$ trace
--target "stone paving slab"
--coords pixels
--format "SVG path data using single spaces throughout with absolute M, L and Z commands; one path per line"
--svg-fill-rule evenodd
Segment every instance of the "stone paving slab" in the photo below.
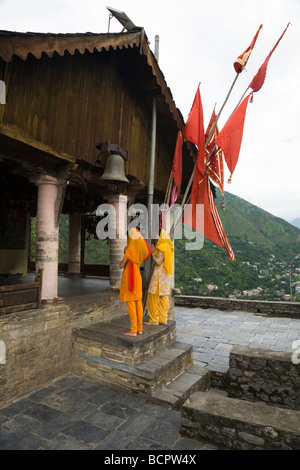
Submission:
M 204 441 L 186 438 L 180 432 L 180 413 L 154 404 L 150 404 L 143 398 L 115 391 L 75 376 L 68 376 L 9 405 L 0 409 L 0 449 L 88 450 L 94 449 L 111 450 L 195 450 L 217 450 L 218 446 L 210 445 Z M 209 370 L 228 371 L 230 347 L 240 344 L 248 346 L 251 341 L 257 347 L 266 338 L 277 338 L 277 345 L 269 345 L 270 350 L 292 351 L 292 342 L 300 338 L 300 320 L 287 318 L 266 317 L 243 312 L 208 309 L 176 307 L 175 312 L 177 335 L 177 341 L 190 344 L 194 350 L 194 358 Z M 156 430 L 161 426 L 163 430 L 167 424 L 171 429 L 164 439 L 164 433 L 156 434 L 150 431 L 154 422 Z M 211 349 L 205 348 L 206 341 L 217 342 L 219 348 Z M 204 355 L 208 351 L 213 353 L 204 362 Z M 255 329 L 246 327 L 251 323 L 258 323 Z M 84 440 L 80 435 L 79 429 L 84 429 Z M 197 346 L 197 340 L 203 340 L 202 344 Z M 136 431 L 132 423 L 136 422 Z M 95 438 L 91 430 L 95 432 Z
M 68 376 L 43 389 L 41 394 L 34 393 L 18 401 L 18 406 L 14 404 L 0 409 L 0 450 L 140 450 L 170 450 L 184 447 L 199 450 L 207 449 L 216 450 L 216 446 L 207 443 L 184 438 L 180 435 L 181 419 L 181 413 L 155 404 L 150 404 L 143 398 L 132 396 L 80 378 L 76 376 Z M 64 396 L 69 397 L 73 395 L 77 397 L 71 408 L 67 409 L 61 401 L 55 398 Z
M 285 317 L 268 317 L 264 315 L 254 314 L 250 312 L 227 310 L 222 311 L 215 309 L 204 309 L 196 307 L 192 308 L 177 306 L 175 309 L 175 315 L 178 341 L 183 341 L 192 345 L 194 352 L 194 358 L 206 365 L 211 370 L 221 372 L 226 372 L 229 367 L 229 358 L 230 352 L 235 345 L 248 346 L 253 348 L 289 352 L 293 352 L 293 341 L 300 340 L 300 319 Z

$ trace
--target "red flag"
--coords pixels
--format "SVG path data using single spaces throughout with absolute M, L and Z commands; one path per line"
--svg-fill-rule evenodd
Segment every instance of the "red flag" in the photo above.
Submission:
M 212 181 L 217 184 L 222 194 L 223 200 L 222 210 L 223 209 L 225 209 L 224 183 L 224 168 L 223 153 L 221 149 L 217 147 L 216 152 L 213 156 L 213 160 L 212 161 L 209 165 L 207 171 L 207 173 Z
M 266 75 L 267 67 L 270 58 L 286 31 L 290 23 L 288 23 L 284 31 L 271 51 L 260 68 L 257 73 L 252 80 L 249 86 L 251 88 L 252 88 L 253 92 L 258 92 L 264 83 Z
M 225 209 L 224 202 L 224 168 L 223 155 L 221 149 L 215 144 L 215 140 L 219 132 L 217 125 L 207 145 L 205 150 L 205 154 L 206 172 L 209 176 L 217 185 L 221 191 L 223 198 L 223 204 L 222 208 Z M 214 123 L 216 118 L 215 110 L 214 109 L 207 129 L 205 135 L 205 140 L 207 139 Z
M 260 26 L 253 39 L 249 47 L 238 57 L 234 63 L 234 67 L 237 73 L 241 73 L 245 68 L 245 67 L 253 49 L 259 33 L 263 25 L 260 25 Z
M 214 108 L 207 128 L 207 129 L 205 133 L 205 141 L 206 141 L 211 131 L 217 116 L 216 115 L 215 110 Z M 213 147 L 215 142 L 215 138 L 218 133 L 218 126 L 216 126 L 214 131 L 210 138 L 210 141 L 207 143 L 206 150 L 210 152 L 211 151 Z
M 179 192 L 180 190 L 182 178 L 182 150 L 183 142 L 182 135 L 180 131 L 178 131 L 174 157 L 172 171 L 172 176 L 174 180 L 174 182 Z
M 192 107 L 185 126 L 183 133 L 183 139 L 190 142 L 194 143 L 198 147 L 197 162 L 197 166 L 200 173 L 204 174 L 205 170 L 204 159 L 205 139 L 204 132 L 204 124 L 202 103 L 200 93 L 200 85 L 199 83 L 196 93 Z
M 188 205 L 183 217 L 183 222 L 189 225 L 207 238 L 211 240 L 215 243 L 225 248 L 231 261 L 234 259 L 234 254 L 219 216 L 211 189 L 208 175 L 206 174 L 199 185 L 197 185 L 198 190 L 194 192 L 194 199 L 191 198 L 191 203 Z M 197 204 L 201 204 L 203 209 L 204 223 L 200 224 L 197 220 L 197 209 L 196 211 Z
M 251 92 L 242 102 L 230 117 L 220 132 L 215 141 L 217 145 L 219 145 L 224 153 L 224 157 L 231 175 L 230 174 L 230 179 L 237 163 L 239 155 L 242 140 L 245 117 L 249 98 L 252 94 Z

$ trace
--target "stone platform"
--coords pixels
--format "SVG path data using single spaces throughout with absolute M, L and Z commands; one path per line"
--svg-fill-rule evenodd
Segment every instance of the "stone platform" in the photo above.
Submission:
M 130 327 L 128 314 L 124 314 L 110 321 L 99 322 L 91 326 L 79 329 L 74 331 L 73 335 L 76 340 L 77 345 L 81 344 L 86 346 L 86 352 L 132 365 L 154 355 L 159 348 L 170 346 L 176 339 L 176 325 L 175 321 L 168 321 L 167 325 L 152 326 L 144 325 L 143 334 L 132 337 L 126 336 L 121 333 L 128 331 Z
M 255 450 L 259 449 L 270 450 L 298 450 L 300 445 L 300 412 L 293 410 L 276 406 L 271 406 L 263 402 L 252 402 L 245 400 L 228 397 L 226 392 L 211 388 L 206 392 L 195 392 L 182 406 L 183 417 L 181 433 L 191 438 L 207 440 L 225 449 Z
M 72 368 L 75 374 L 113 388 L 149 398 L 149 400 L 175 408 L 185 401 L 193 391 L 202 390 L 207 390 L 209 386 L 209 370 L 202 365 L 193 362 L 193 348 L 189 345 L 176 341 L 176 321 L 168 321 L 168 325 L 150 326 L 145 324 L 143 334 L 135 337 L 123 336 L 123 332 L 128 331 L 129 325 L 128 315 L 126 314 L 109 321 L 99 323 L 73 331 Z
M 210 384 L 211 388 L 204 392 L 197 391 L 190 396 L 182 406 L 183 419 L 182 426 L 182 432 L 191 438 L 203 439 L 228 449 L 237 449 L 254 450 L 258 449 L 275 450 L 296 450 L 300 448 L 300 408 L 299 395 L 300 375 L 299 364 L 293 360 L 291 353 L 261 350 L 238 346 L 235 346 L 230 354 L 230 367 L 226 373 L 212 373 Z

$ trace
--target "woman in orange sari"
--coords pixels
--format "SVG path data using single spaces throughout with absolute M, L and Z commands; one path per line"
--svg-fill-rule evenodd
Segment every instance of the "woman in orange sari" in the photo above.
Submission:
M 119 297 L 126 302 L 130 321 L 130 331 L 123 333 L 124 335 L 131 336 L 135 336 L 138 334 L 142 334 L 143 326 L 142 284 L 142 280 L 140 272 L 140 264 L 151 256 L 151 250 L 147 242 L 137 228 L 131 228 L 128 235 L 127 244 L 123 258 L 119 265 L 121 269 L 124 268 L 121 280 Z
M 167 324 L 168 318 L 169 302 L 169 298 L 171 281 L 170 277 L 173 272 L 174 246 L 167 232 L 162 229 L 153 255 L 154 267 L 153 272 L 148 290 L 147 299 L 147 306 L 149 317 L 150 317 L 149 322 L 143 322 L 148 325 L 152 325 Z

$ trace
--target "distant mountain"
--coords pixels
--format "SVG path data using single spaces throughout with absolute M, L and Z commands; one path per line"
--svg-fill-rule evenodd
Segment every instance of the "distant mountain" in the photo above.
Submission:
M 212 295 L 216 296 L 243 295 L 243 291 L 254 291 L 253 297 L 268 300 L 282 300 L 284 294 L 289 294 L 290 290 L 289 273 L 289 265 L 293 260 L 293 270 L 295 262 L 300 266 L 300 259 L 294 262 L 296 255 L 300 253 L 300 230 L 284 220 L 275 216 L 240 198 L 229 193 L 225 192 L 225 210 L 221 209 L 223 200 L 220 192 L 218 190 L 216 201 L 220 217 L 235 255 L 234 261 L 230 261 L 224 249 L 206 239 L 202 249 L 194 252 L 185 250 L 185 240 L 175 240 L 176 253 L 175 258 L 175 285 L 180 288 L 183 294 L 192 295 Z M 293 277 L 293 281 L 300 281 L 300 277 Z M 244 294 L 250 298 L 251 294 Z M 252 290 L 259 288 L 258 292 Z
M 300 218 L 296 218 L 292 220 L 291 223 L 292 225 L 298 228 L 300 228 Z
M 219 214 L 229 239 L 237 237 L 243 240 L 247 240 L 273 251 L 277 255 L 288 261 L 294 257 L 299 251 L 300 253 L 300 230 L 283 219 L 275 216 L 241 198 L 225 192 L 225 210 L 221 210 L 222 200 L 220 192 L 217 192 L 216 204 L 218 208 Z

